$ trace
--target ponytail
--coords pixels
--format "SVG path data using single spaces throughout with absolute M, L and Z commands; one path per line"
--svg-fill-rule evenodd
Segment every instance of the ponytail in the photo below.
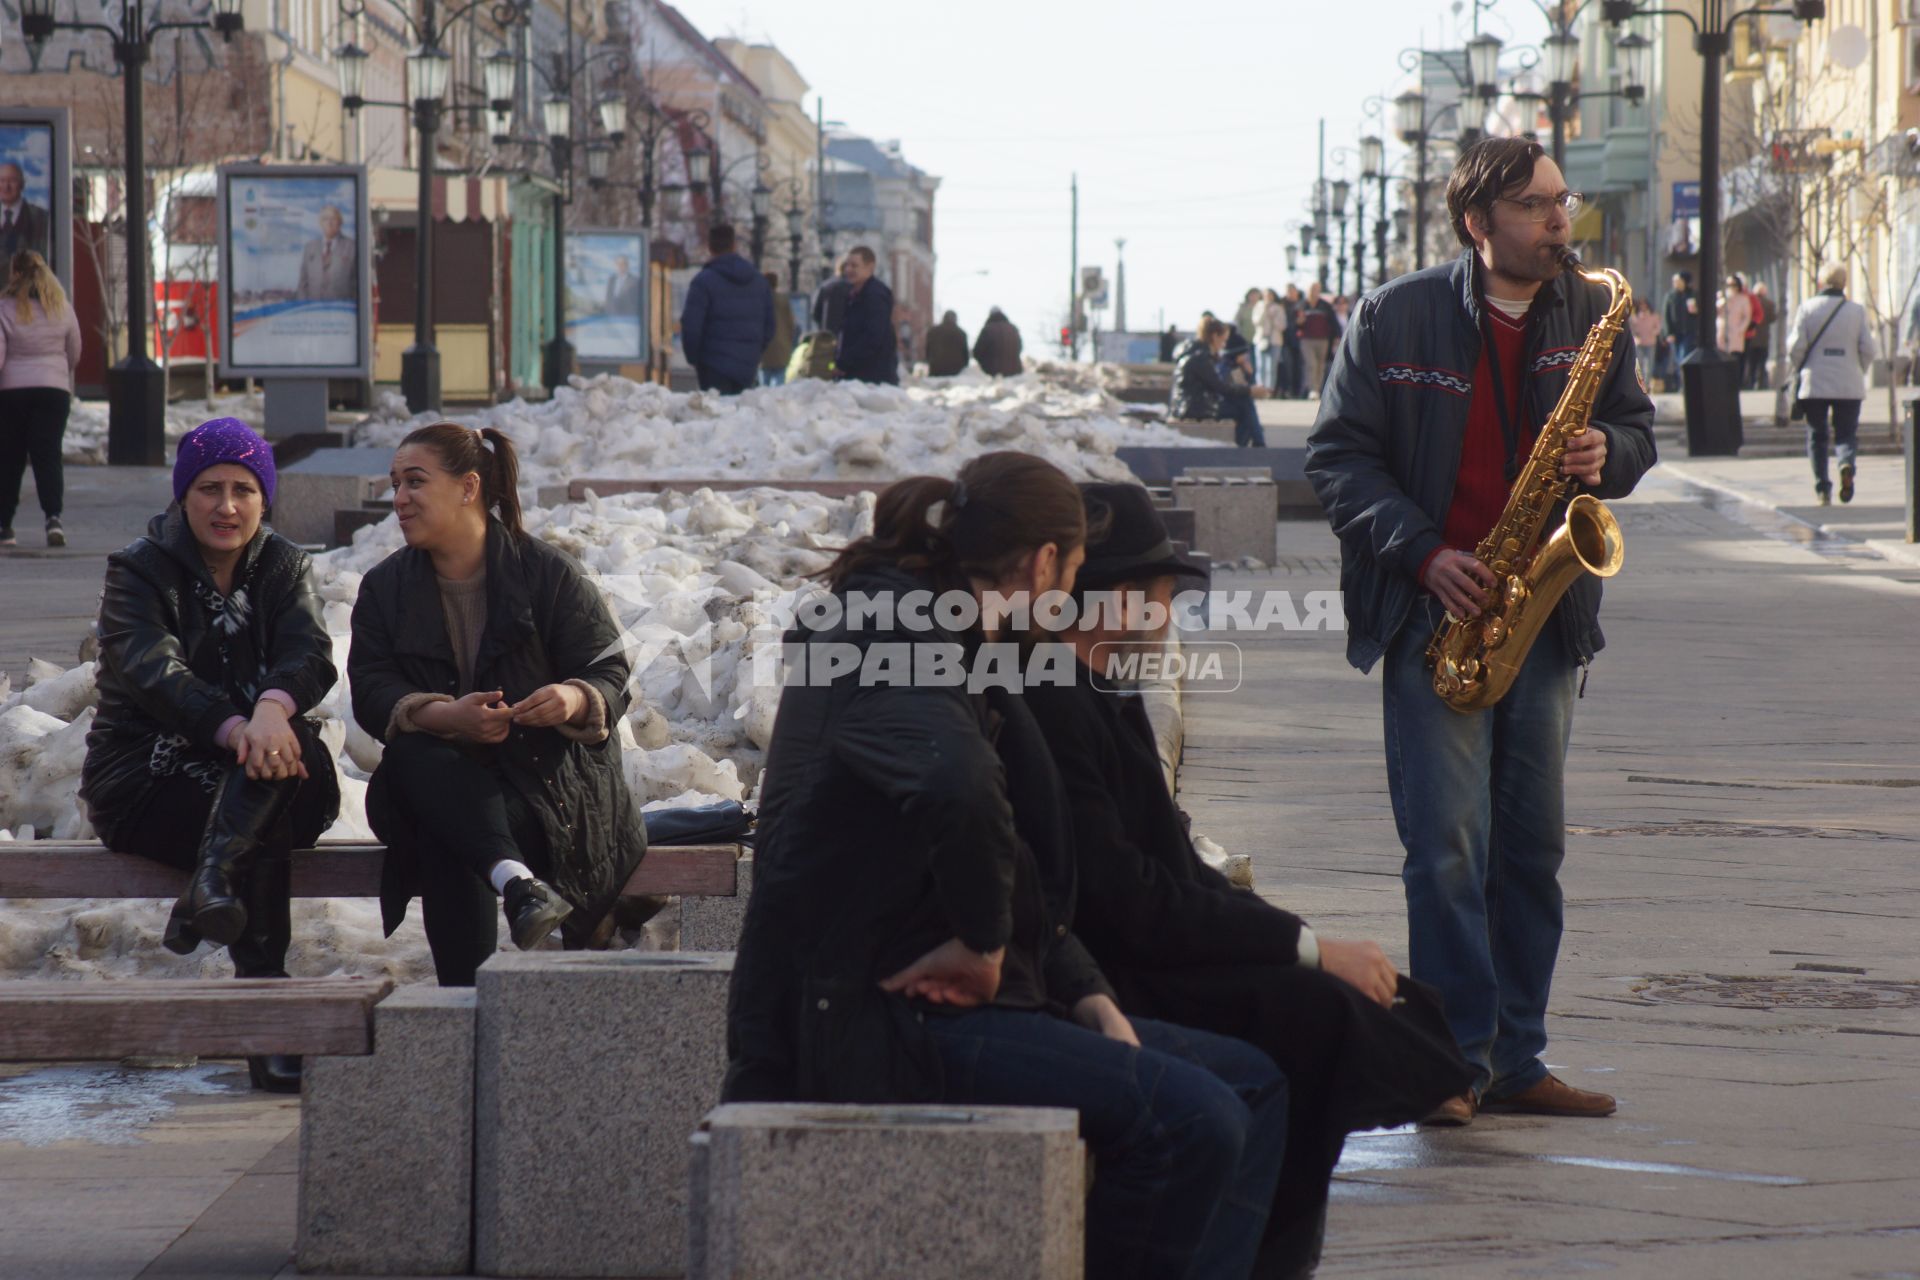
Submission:
M 439 459 L 443 470 L 457 477 L 475 472 L 480 477 L 483 508 L 493 510 L 504 527 L 517 539 L 525 536 L 518 490 L 519 468 L 517 453 L 509 437 L 493 427 L 475 430 L 448 421 L 415 429 L 401 441 L 400 447 L 419 445 L 432 450 Z
M 838 590 L 851 575 L 873 566 L 887 566 L 932 575 L 941 588 L 964 588 L 973 576 L 996 582 L 1011 574 L 1023 560 L 1048 543 L 1056 544 L 1063 556 L 1086 543 L 1086 510 L 1078 488 L 1060 469 L 1031 454 L 1003 451 L 981 455 L 966 464 L 955 479 L 928 476 L 908 477 L 889 486 L 876 501 L 873 533 L 848 545 L 824 572 L 830 587 Z
M 509 437 L 497 429 L 489 427 L 480 430 L 479 435 L 491 448 L 491 474 L 482 472 L 487 499 L 495 508 L 502 523 L 514 537 L 524 537 L 519 491 L 519 464 L 516 451 Z

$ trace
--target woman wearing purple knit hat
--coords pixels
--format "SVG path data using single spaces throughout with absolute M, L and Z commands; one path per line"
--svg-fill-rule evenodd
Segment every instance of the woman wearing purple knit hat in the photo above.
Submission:
M 283 977 L 290 940 L 290 850 L 310 845 L 336 817 L 340 795 L 331 757 L 308 715 L 338 678 L 307 554 L 264 524 L 277 484 L 271 447 L 242 422 L 226 417 L 201 424 L 180 441 L 172 478 L 174 501 L 139 540 L 110 556 L 99 617 L 98 710 L 88 738 L 80 795 L 106 845 L 193 872 L 189 887 L 173 907 L 162 943 L 177 954 L 190 955 L 202 941 L 226 946 L 239 978 Z M 299 1089 L 299 1058 L 272 1056 L 248 1060 L 255 1087 L 291 1092 Z

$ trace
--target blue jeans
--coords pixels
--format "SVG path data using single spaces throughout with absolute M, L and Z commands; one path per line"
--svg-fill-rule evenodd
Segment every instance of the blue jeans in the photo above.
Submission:
M 770 369 L 762 367 L 759 372 L 759 385 L 763 387 L 772 387 L 784 385 L 786 378 L 786 372 L 784 368 Z
M 1286 1079 L 1266 1054 L 1238 1040 L 1145 1019 L 1132 1020 L 1143 1048 L 1137 1049 L 1044 1013 L 988 1008 L 924 1020 L 943 1059 L 947 1103 L 1060 1107 L 1078 1110 L 1082 1136 L 1095 1156 L 1095 1178 L 1087 1206 L 1086 1274 L 1091 1277 L 1246 1277 L 1254 1263 L 1286 1147 Z
M 1391 645 L 1382 671 L 1386 762 L 1395 820 L 1406 854 L 1402 875 L 1407 901 L 1412 976 L 1439 988 L 1454 1037 L 1477 1074 L 1476 1092 L 1488 1100 L 1519 1092 L 1544 1078 L 1545 1013 L 1562 930 L 1562 893 L 1556 877 L 1565 853 L 1563 766 L 1570 735 L 1577 669 L 1554 618 L 1543 628 L 1508 694 L 1491 709 L 1462 715 L 1435 695 L 1423 654 L 1443 613 L 1437 601 L 1424 595 Z
M 1256 380 L 1259 385 L 1271 388 L 1275 386 L 1275 382 L 1278 348 L 1271 346 L 1256 346 Z
M 1831 487 L 1828 468 L 1829 416 L 1831 411 L 1831 440 L 1833 453 L 1842 467 L 1857 465 L 1857 434 L 1863 401 L 1855 399 L 1808 399 L 1803 401 L 1806 413 L 1809 454 L 1818 492 L 1827 493 Z
M 1234 438 L 1236 447 L 1267 447 L 1263 427 L 1259 419 L 1256 402 L 1249 397 L 1230 397 L 1226 403 L 1235 424 Z

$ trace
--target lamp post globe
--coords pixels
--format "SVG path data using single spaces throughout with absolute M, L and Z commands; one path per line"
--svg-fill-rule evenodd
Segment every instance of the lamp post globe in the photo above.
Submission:
M 1469 74 L 1475 93 L 1482 99 L 1491 99 L 1498 96 L 1498 73 L 1499 59 L 1505 43 L 1492 33 L 1482 33 L 1467 42 Z

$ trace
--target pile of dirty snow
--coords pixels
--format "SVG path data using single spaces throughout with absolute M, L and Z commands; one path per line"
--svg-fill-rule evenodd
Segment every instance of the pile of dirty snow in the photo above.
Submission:
M 621 628 L 634 673 L 628 713 L 619 723 L 627 781 L 640 804 L 660 807 L 749 799 L 757 784 L 777 705 L 778 687 L 755 676 L 754 655 L 772 656 L 801 591 L 818 590 L 806 577 L 827 565 L 834 550 L 871 529 L 872 494 L 842 500 L 762 487 L 733 493 L 635 494 L 526 512 L 528 531 L 574 554 L 591 574 Z M 93 662 L 67 669 L 36 662 L 26 688 L 16 693 L 0 682 L 0 838 L 85 839 L 94 835 L 76 793 L 96 697 Z M 51 976 L 224 973 L 224 953 L 176 958 L 158 947 L 166 903 L 90 900 L 80 906 L 22 902 L 0 908 L 0 974 Z M 402 544 L 392 518 L 358 533 L 352 546 L 315 557 L 315 578 L 342 678 L 316 710 L 341 780 L 342 810 L 329 838 L 371 837 L 364 808 L 367 780 L 380 758 L 381 744 L 352 721 L 346 671 L 351 607 L 364 574 Z M 431 973 L 422 937 L 412 925 L 389 941 L 380 939 L 377 903 L 331 900 L 296 905 L 295 972 L 385 973 L 409 981 Z
M 1171 428 L 1128 420 L 1118 402 L 1095 387 L 1070 387 L 1034 374 L 995 380 L 976 373 L 903 386 L 806 380 L 731 396 L 679 392 L 610 375 L 575 379 L 547 402 L 513 401 L 480 411 L 451 415 L 452 422 L 502 430 L 515 442 L 529 486 L 556 484 L 580 478 L 811 480 L 820 479 L 884 480 L 917 474 L 951 475 L 979 453 L 1011 449 L 1041 456 L 1077 479 L 1132 480 L 1132 474 L 1114 455 L 1123 446 L 1174 446 L 1195 443 Z M 434 416 L 408 414 L 403 401 L 389 393 L 355 430 L 355 444 L 391 447 Z

